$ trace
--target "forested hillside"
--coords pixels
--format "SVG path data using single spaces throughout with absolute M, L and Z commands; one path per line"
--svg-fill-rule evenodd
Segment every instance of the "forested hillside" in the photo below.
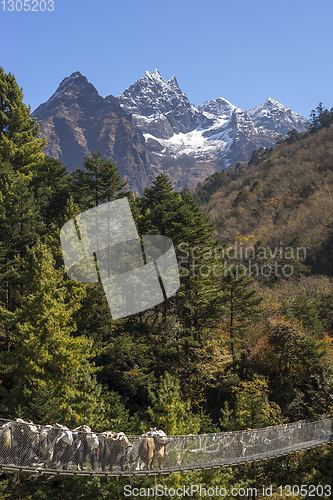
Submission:
M 240 163 L 227 172 L 217 173 L 206 179 L 205 183 L 198 186 L 195 197 L 204 207 L 215 227 L 215 235 L 222 243 L 231 244 L 241 237 L 250 244 L 260 241 L 272 247 L 279 246 L 302 245 L 307 248 L 307 263 L 312 273 L 319 273 L 331 276 L 333 272 L 330 247 L 332 234 L 333 166 L 333 112 L 326 111 L 320 104 L 312 116 L 312 126 L 309 132 L 300 134 L 292 130 L 286 140 L 278 139 L 275 148 L 255 150 L 247 167 Z
M 0 70 L 0 418 L 24 418 L 42 424 L 60 423 L 72 428 L 85 423 L 95 431 L 112 430 L 141 435 L 155 425 L 169 434 L 191 434 L 250 429 L 304 419 L 317 419 L 332 416 L 333 402 L 333 288 L 328 247 L 332 233 L 331 197 L 332 187 L 332 126 L 320 128 L 302 139 L 294 135 L 271 150 L 255 152 L 247 170 L 241 165 L 225 174 L 215 174 L 210 182 L 222 188 L 211 195 L 197 191 L 196 197 L 205 197 L 205 215 L 189 191 L 175 192 L 167 177 L 159 175 L 141 197 L 126 191 L 115 164 L 97 151 L 70 175 L 60 162 L 43 156 L 43 140 L 37 139 L 38 127 L 22 100 L 23 96 L 14 77 Z M 89 208 L 124 196 L 128 197 L 139 234 L 163 234 L 173 240 L 179 262 L 181 284 L 177 293 L 167 301 L 142 313 L 114 321 L 111 317 L 101 283 L 82 283 L 69 280 L 65 272 L 60 242 L 60 230 L 64 223 Z M 316 449 L 265 462 L 160 478 L 159 483 L 174 487 L 183 484 L 232 487 L 295 484 L 330 484 L 333 459 L 331 444 Z M 123 487 L 130 479 L 80 478 L 14 478 L 4 475 L 0 478 L 0 499 L 70 499 L 124 498 Z M 137 478 L 137 487 L 153 485 L 154 478 Z M 254 248 L 241 255 L 238 248 Z

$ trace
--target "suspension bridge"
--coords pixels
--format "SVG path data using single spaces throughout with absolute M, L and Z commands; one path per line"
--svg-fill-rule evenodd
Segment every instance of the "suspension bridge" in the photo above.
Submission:
M 0 431 L 0 469 L 2 473 L 18 473 L 35 475 L 100 476 L 128 476 L 170 474 L 217 468 L 268 459 L 316 447 L 333 440 L 333 418 L 311 422 L 302 421 L 275 426 L 241 431 L 193 435 L 171 436 L 159 437 L 157 431 L 142 436 L 108 432 L 94 433 L 87 425 L 71 430 L 58 424 L 54 426 L 41 426 L 18 419 L 14 421 L 3 421 Z M 150 452 L 154 462 L 149 466 L 142 453 L 142 443 L 147 441 L 147 436 L 150 440 Z

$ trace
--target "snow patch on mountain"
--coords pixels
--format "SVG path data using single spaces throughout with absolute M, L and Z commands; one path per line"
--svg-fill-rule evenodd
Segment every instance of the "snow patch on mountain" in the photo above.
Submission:
M 227 136 L 221 137 L 221 133 L 216 136 L 212 136 L 208 139 L 202 135 L 202 131 L 198 130 L 194 130 L 185 134 L 183 133 L 174 134 L 170 139 L 159 139 L 158 141 L 162 147 L 161 151 L 154 153 L 157 155 L 162 157 L 166 156 L 174 158 L 177 158 L 181 156 L 189 156 L 197 159 L 210 157 L 211 155 L 215 157 L 218 148 L 223 151 L 233 142 Z M 145 140 L 151 139 L 156 140 L 156 137 L 150 134 L 144 134 Z

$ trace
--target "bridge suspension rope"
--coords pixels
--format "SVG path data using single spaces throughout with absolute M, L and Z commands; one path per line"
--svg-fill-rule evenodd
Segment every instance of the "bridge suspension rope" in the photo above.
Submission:
M 319 446 L 333 440 L 333 418 L 310 422 L 303 421 L 270 427 L 240 431 L 197 435 L 167 436 L 162 432 L 154 430 L 142 436 L 111 432 L 95 433 L 87 426 L 81 426 L 73 430 L 58 424 L 45 426 L 38 425 L 18 419 L 14 421 L 4 421 L 0 429 L 0 470 L 4 473 L 22 473 L 36 475 L 125 476 L 170 474 L 223 467 L 243 463 L 263 460 Z

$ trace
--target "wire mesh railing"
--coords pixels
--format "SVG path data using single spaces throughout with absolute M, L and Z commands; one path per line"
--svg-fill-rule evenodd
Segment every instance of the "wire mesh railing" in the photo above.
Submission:
M 40 474 L 93 475 L 117 475 L 162 474 L 227 466 L 243 462 L 249 462 L 287 454 L 320 445 L 332 440 L 332 419 L 309 422 L 302 421 L 283 425 L 242 431 L 217 433 L 199 435 L 167 436 L 162 432 L 155 430 L 142 436 L 128 435 L 112 432 L 94 433 L 88 426 L 81 426 L 72 430 L 58 424 L 43 426 L 17 419 L 16 421 L 4 421 L 0 429 L 0 469 L 4 472 L 20 472 Z

